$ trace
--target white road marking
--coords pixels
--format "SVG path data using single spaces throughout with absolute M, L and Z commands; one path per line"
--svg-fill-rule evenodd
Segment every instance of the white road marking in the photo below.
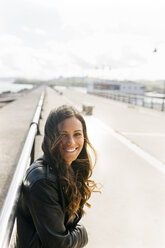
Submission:
M 80 113 L 82 110 L 80 106 L 76 104 L 65 96 L 62 97 L 66 100 L 67 104 L 74 106 Z
M 165 133 L 150 133 L 136 132 L 121 132 L 121 134 L 126 135 L 141 136 L 148 136 L 161 137 L 165 137 Z
M 69 99 L 65 96 L 62 97 L 66 100 L 67 103 L 74 106 L 74 103 Z
M 165 116 L 164 116 L 160 114 L 164 112 L 157 112 L 159 113 L 151 112 L 149 111 L 151 110 L 148 111 L 141 109 L 140 108 L 139 112 L 144 114 L 152 116 L 158 118 L 165 118 Z M 161 116 L 160 117 L 160 115 L 161 115 Z
M 137 145 L 133 143 L 128 139 L 121 134 L 116 131 L 114 131 L 111 127 L 107 125 L 103 122 L 96 118 L 91 116 L 90 118 L 92 121 L 94 127 L 96 124 L 96 123 L 103 129 L 109 133 L 114 137 L 120 141 L 120 142 L 126 146 L 131 150 L 133 151 L 142 158 L 158 170 L 165 174 L 165 164 L 163 163 L 159 160 L 150 154 L 146 152 L 141 148 Z M 88 122 L 88 118 L 86 121 Z

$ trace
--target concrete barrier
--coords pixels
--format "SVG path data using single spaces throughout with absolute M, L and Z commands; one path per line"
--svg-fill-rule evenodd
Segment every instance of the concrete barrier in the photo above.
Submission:
M 83 113 L 87 115 L 92 115 L 93 113 L 93 111 L 94 105 L 93 105 L 89 103 L 83 103 L 82 108 Z

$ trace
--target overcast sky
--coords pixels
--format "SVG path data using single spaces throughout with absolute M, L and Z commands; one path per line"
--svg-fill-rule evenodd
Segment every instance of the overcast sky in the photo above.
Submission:
M 165 79 L 165 0 L 57 0 L 0 0 L 0 77 L 24 77 L 31 78 L 50 79 L 60 76 L 94 76 L 115 79 Z M 153 52 L 156 47 L 158 52 Z

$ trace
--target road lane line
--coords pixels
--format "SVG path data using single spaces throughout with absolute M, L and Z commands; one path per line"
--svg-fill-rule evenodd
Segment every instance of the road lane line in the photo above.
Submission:
M 141 136 L 148 136 L 161 137 L 165 137 L 165 133 L 150 133 L 136 132 L 121 132 L 122 135 L 126 135 Z
M 67 104 L 75 106 L 74 105 L 73 101 L 72 101 L 68 98 L 65 96 L 62 97 L 66 100 Z
M 142 158 L 158 170 L 165 174 L 165 164 L 163 163 L 159 160 L 150 154 L 144 151 L 144 150 L 134 143 L 133 143 L 128 139 L 118 132 L 114 130 L 109 126 L 105 124 L 105 123 L 98 119 L 92 116 L 90 117 L 92 121 L 93 120 L 94 125 L 95 127 L 96 123 L 102 128 L 106 131 L 110 133 L 111 135 L 117 139 L 123 144 L 129 148 L 129 149 L 133 151 Z M 85 120 L 88 122 L 88 119 Z
M 147 111 L 143 109 L 140 109 L 139 112 L 143 114 L 152 116 L 158 118 L 162 118 L 160 119 L 165 118 L 165 116 L 162 115 L 162 112 L 156 112 L 158 113 L 150 112 L 152 110 Z

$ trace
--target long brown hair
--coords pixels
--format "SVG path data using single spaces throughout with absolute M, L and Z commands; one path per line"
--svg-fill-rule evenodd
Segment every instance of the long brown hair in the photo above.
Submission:
M 73 215 L 78 209 L 84 215 L 84 211 L 83 209 L 84 205 L 91 206 L 88 202 L 92 192 L 95 191 L 96 185 L 94 181 L 90 179 L 92 172 L 93 167 L 91 158 L 89 152 L 89 147 L 94 155 L 94 160 L 96 163 L 96 153 L 90 142 L 88 138 L 86 125 L 85 121 L 83 117 L 74 107 L 66 105 L 62 105 L 56 109 L 52 110 L 49 115 L 46 122 L 45 127 L 45 132 L 42 147 L 46 160 L 53 166 L 57 173 L 64 190 L 67 206 L 67 211 L 69 216 Z M 67 166 L 65 161 L 61 156 L 59 150 L 59 144 L 62 138 L 58 130 L 58 124 L 66 119 L 71 117 L 75 117 L 82 123 L 84 138 L 84 144 L 82 149 L 76 160 L 72 162 L 71 166 Z

